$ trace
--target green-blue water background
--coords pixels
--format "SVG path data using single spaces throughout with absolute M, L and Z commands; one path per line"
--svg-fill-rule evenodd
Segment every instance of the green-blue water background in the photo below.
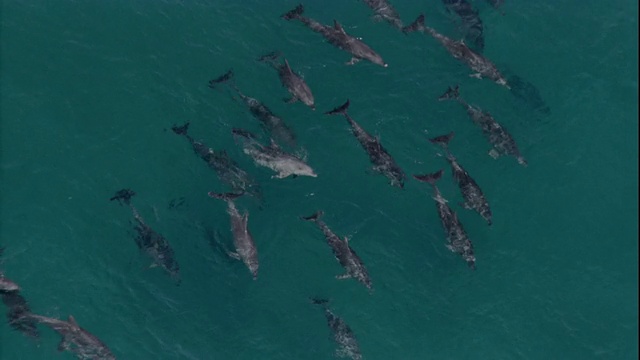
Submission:
M 335 346 L 321 311 L 306 300 L 309 295 L 330 297 L 332 309 L 349 323 L 358 338 L 365 359 L 516 359 L 567 358 L 636 359 L 638 355 L 637 269 L 638 199 L 638 114 L 637 1 L 506 1 L 501 12 L 475 0 L 485 25 L 486 56 L 535 85 L 551 109 L 550 116 L 540 116 L 496 84 L 467 77 L 470 71 L 451 57 L 433 38 L 417 34 L 407 37 L 386 24 L 372 21 L 370 9 L 358 1 L 308 1 L 305 14 L 326 23 L 338 18 L 348 32 L 362 37 L 391 65 L 386 69 L 364 62 L 352 67 L 342 65 L 349 57 L 297 22 L 286 22 L 278 17 L 297 4 L 293 1 L 2 1 L 1 55 L 2 189 L 1 245 L 7 247 L 2 270 L 20 286 L 34 313 L 65 318 L 72 313 L 81 325 L 101 338 L 120 359 L 330 359 Z M 190 120 L 192 135 L 215 149 L 226 149 L 263 184 L 267 203 L 261 212 L 250 198 L 239 200 L 239 208 L 248 210 L 261 261 L 260 278 L 253 282 L 246 268 L 210 247 L 206 230 L 219 231 L 224 241 L 231 241 L 225 203 L 206 197 L 208 190 L 228 190 L 180 138 L 167 128 Z M 259 132 L 258 122 L 225 93 L 209 90 L 206 81 L 233 67 L 239 88 L 261 100 L 293 127 L 320 177 L 276 180 L 267 169 L 255 167 L 232 140 L 230 128 L 236 126 Z M 408 174 L 447 169 L 439 188 L 455 208 L 475 244 L 479 268 L 472 273 L 458 256 L 448 251 L 428 185 L 409 180 L 404 191 L 390 187 L 382 176 L 368 175 L 369 161 L 342 118 L 321 115 L 350 98 L 350 114 L 381 141 Z M 129 210 L 107 200 L 123 186 L 137 191 L 134 201 L 149 224 L 170 240 L 182 269 L 182 286 L 176 287 L 138 251 L 132 238 Z M 513 158 L 490 159 L 488 144 L 457 103 L 435 101 L 447 86 L 460 83 L 463 98 L 491 112 L 515 137 L 530 166 L 521 168 Z M 490 229 L 477 215 L 456 206 L 461 199 L 439 150 L 424 138 L 455 130 L 451 150 L 482 187 L 494 210 L 494 225 Z M 355 281 L 333 279 L 342 272 L 317 228 L 297 218 L 323 208 L 326 221 L 338 235 L 352 235 L 352 244 L 369 269 L 376 291 L 371 295 Z M 273 70 L 254 59 L 273 49 L 283 51 L 293 68 L 302 73 L 316 95 L 318 111 L 281 102 L 286 95 Z M 2 322 L 0 326 L 0 359 L 73 359 L 71 353 L 57 353 L 58 335 L 43 327 L 39 346 Z M 454 38 L 460 36 L 452 15 L 446 13 L 440 1 L 396 1 L 392 3 L 407 23 L 424 11 L 429 25 Z M 183 197 L 186 204 L 170 210 L 169 201 Z

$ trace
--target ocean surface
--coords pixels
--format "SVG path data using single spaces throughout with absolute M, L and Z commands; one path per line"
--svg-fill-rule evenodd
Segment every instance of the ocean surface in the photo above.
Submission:
M 5 248 L 0 270 L 16 283 L 34 313 L 66 320 L 72 314 L 81 326 L 101 339 L 118 359 L 332 359 L 337 348 L 321 307 L 311 304 L 309 297 L 329 298 L 329 308 L 352 328 L 364 359 L 638 359 L 638 1 L 506 1 L 496 10 L 483 0 L 471 1 L 484 23 L 485 53 L 507 76 L 517 76 L 529 89 L 523 97 L 487 79 L 470 78 L 471 71 L 428 34 L 404 34 L 387 23 L 374 21 L 372 10 L 359 0 L 307 1 L 304 14 L 328 25 L 335 19 L 383 56 L 388 69 L 364 61 L 348 67 L 349 54 L 336 48 L 298 21 L 285 21 L 279 16 L 298 4 L 294 1 L 30 1 L 2 0 L 0 40 L 1 191 L 0 246 Z M 210 89 L 207 82 L 233 68 L 238 89 L 263 102 L 294 130 L 302 153 L 319 176 L 275 179 L 271 170 L 256 166 L 235 141 L 230 130 L 236 126 L 253 132 L 265 143 L 269 138 L 255 118 L 223 88 Z M 190 122 L 189 134 L 215 150 L 224 150 L 261 184 L 265 196 L 262 208 L 249 196 L 235 201 L 241 212 L 246 211 L 261 261 L 258 279 L 254 281 L 246 267 L 223 251 L 233 243 L 225 202 L 207 197 L 208 191 L 231 191 L 170 127 Z M 135 245 L 131 209 L 108 200 L 123 187 L 137 192 L 132 201 L 148 225 L 164 236 L 174 249 L 182 281 L 179 287 Z M 73 353 L 57 351 L 60 335 L 41 324 L 36 342 L 11 328 L 5 320 L 6 307 L 0 303 L 0 360 L 74 359 Z M 478 269 L 470 270 L 460 256 L 449 251 L 430 188 L 410 175 L 446 170 L 437 186 L 457 214 L 474 245 Z M 457 102 L 436 100 L 449 87 L 457 84 L 464 100 L 492 114 L 513 136 L 529 166 L 523 167 L 512 157 L 490 158 L 491 145 Z M 342 117 L 322 114 L 350 99 L 349 114 L 365 129 L 377 137 L 407 174 L 405 189 L 390 186 L 385 176 L 372 173 L 369 159 Z M 454 131 L 449 148 L 483 190 L 493 210 L 493 226 L 458 204 L 463 201 L 441 148 L 426 139 Z M 323 219 L 338 236 L 347 236 L 370 273 L 374 289 L 371 293 L 354 279 L 336 280 L 343 272 L 317 226 L 299 218 L 324 210 Z M 459 19 L 439 1 L 391 0 L 406 25 L 424 12 L 427 25 L 454 39 L 463 38 Z M 294 70 L 302 74 L 315 95 L 317 110 L 283 101 L 288 95 L 273 68 L 255 59 L 274 50 L 282 52 Z

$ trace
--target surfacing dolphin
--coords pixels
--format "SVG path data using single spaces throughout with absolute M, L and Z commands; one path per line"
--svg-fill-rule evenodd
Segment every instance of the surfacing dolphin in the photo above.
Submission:
M 129 206 L 137 223 L 135 230 L 139 233 L 135 239 L 136 243 L 140 250 L 145 251 L 153 260 L 153 266 L 159 266 L 166 271 L 178 286 L 181 282 L 179 271 L 179 265 L 175 258 L 174 252 L 167 240 L 161 235 L 146 224 L 136 208 L 132 205 L 130 200 L 136 193 L 129 189 L 121 189 L 109 201 L 117 200 L 121 204 Z
M 466 261 L 468 266 L 474 271 L 476 267 L 475 263 L 476 261 L 473 246 L 470 240 L 456 214 L 447 204 L 448 201 L 442 196 L 436 185 L 437 180 L 441 178 L 443 170 L 439 170 L 438 172 L 425 175 L 414 175 L 414 178 L 420 181 L 430 183 L 434 190 L 434 198 L 437 209 L 442 225 L 445 230 L 448 243 L 447 248 L 451 251 L 460 255 Z
M 483 77 L 490 79 L 498 84 L 510 88 L 505 78 L 493 63 L 482 55 L 475 52 L 466 45 L 463 40 L 455 41 L 437 32 L 431 27 L 425 26 L 424 22 L 425 18 L 422 13 L 413 23 L 403 29 L 404 33 L 416 32 L 414 31 L 422 32 L 426 31 L 441 43 L 454 58 L 463 62 L 476 73 L 469 75 L 480 79 Z
M 313 110 L 315 110 L 315 101 L 311 90 L 303 78 L 292 70 L 286 58 L 284 60 L 284 64 L 278 64 L 274 61 L 279 57 L 279 53 L 273 52 L 259 58 L 258 60 L 267 62 L 277 71 L 282 84 L 288 91 L 291 95 L 291 98 L 284 100 L 288 103 L 292 103 L 299 101 L 311 108 Z
M 364 285 L 367 289 L 372 290 L 372 283 L 364 264 L 355 251 L 350 247 L 348 238 L 341 239 L 331 231 L 331 229 L 320 219 L 324 215 L 324 211 L 318 211 L 310 216 L 302 217 L 303 220 L 315 222 L 324 235 L 328 244 L 331 248 L 334 255 L 342 267 L 346 270 L 345 274 L 336 276 L 337 279 L 344 279 L 353 278 Z
M 489 205 L 481 189 L 474 179 L 470 176 L 466 170 L 458 163 L 456 158 L 452 155 L 448 148 L 448 144 L 455 134 L 452 132 L 448 134 L 429 139 L 432 143 L 441 145 L 444 149 L 446 153 L 446 157 L 450 164 L 454 180 L 455 180 L 460 190 L 465 201 L 462 205 L 464 208 L 476 211 L 490 226 L 492 223 L 492 213 Z
M 465 38 L 472 44 L 475 51 L 480 55 L 484 50 L 484 44 L 483 24 L 481 19 L 480 19 L 478 10 L 474 9 L 470 3 L 466 0 L 442 0 L 446 7 L 448 12 L 455 12 L 461 20 Z
M 252 236 L 248 228 L 248 219 L 249 213 L 240 214 L 235 205 L 234 200 L 243 194 L 231 193 L 222 194 L 209 191 L 208 195 L 213 198 L 226 201 L 228 207 L 227 211 L 230 217 L 233 240 L 236 252 L 227 252 L 230 257 L 243 261 L 251 273 L 255 281 L 257 279 L 259 264 L 257 249 Z
M 359 347 L 358 342 L 350 326 L 341 318 L 335 315 L 328 307 L 328 300 L 317 298 L 311 298 L 312 303 L 318 305 L 322 306 L 329 327 L 333 333 L 335 342 L 338 344 L 338 349 L 336 349 L 336 356 L 344 358 L 347 357 L 353 360 L 361 360 L 362 356 Z
M 389 66 L 384 61 L 380 55 L 359 39 L 346 33 L 341 24 L 334 19 L 334 25 L 333 27 L 322 24 L 313 19 L 302 16 L 304 9 L 302 3 L 295 8 L 280 16 L 286 20 L 296 19 L 300 21 L 312 30 L 321 34 L 332 44 L 337 47 L 352 54 L 352 59 L 346 64 L 352 65 L 363 59 L 365 59 L 373 63 L 385 67 Z
M 246 130 L 235 128 L 231 130 L 235 137 L 242 143 L 243 151 L 252 158 L 256 164 L 270 169 L 278 173 L 271 177 L 281 179 L 290 176 L 304 176 L 317 177 L 317 175 L 311 167 L 302 158 L 286 152 L 279 147 L 276 142 L 271 139 L 271 143 L 268 147 L 260 144 L 252 133 Z
M 188 128 L 190 124 L 188 122 L 179 127 L 174 125 L 171 130 L 179 135 L 183 136 L 188 140 L 196 154 L 207 163 L 207 165 L 217 173 L 219 179 L 230 186 L 234 192 L 241 192 L 246 193 L 254 197 L 261 203 L 263 199 L 263 196 L 260 185 L 244 170 L 240 168 L 236 161 L 231 158 L 225 150 L 216 151 L 208 147 L 202 143 L 194 140 L 188 133 Z
M 277 140 L 284 143 L 294 149 L 297 145 L 296 137 L 293 131 L 284 121 L 284 120 L 277 116 L 265 105 L 256 99 L 243 94 L 235 84 L 231 84 L 230 87 L 238 96 L 256 119 L 260 121 L 264 129 L 272 135 Z M 209 82 L 209 87 L 215 88 L 218 83 L 225 83 L 233 79 L 234 75 L 232 70 L 229 70 L 228 72 Z
M 493 147 L 488 154 L 495 159 L 502 155 L 507 155 L 515 157 L 520 165 L 527 166 L 527 162 L 520 152 L 515 141 L 509 132 L 492 117 L 490 113 L 484 112 L 480 109 L 470 105 L 460 98 L 459 93 L 459 87 L 457 86 L 454 88 L 449 87 L 443 95 L 438 98 L 439 101 L 451 99 L 458 101 L 467 111 L 469 117 L 482 129 L 483 133 Z
M 68 321 L 64 321 L 39 315 L 31 314 L 30 317 L 40 323 L 50 327 L 61 335 L 62 339 L 58 347 L 59 352 L 65 350 L 74 353 L 78 359 L 87 360 L 115 360 L 116 358 L 111 352 L 109 348 L 99 339 L 94 335 L 79 326 L 73 316 L 69 316 Z
M 381 144 L 378 138 L 372 136 L 368 133 L 352 118 L 348 115 L 347 110 L 350 104 L 348 99 L 344 104 L 324 113 L 329 115 L 342 114 L 350 124 L 352 132 L 369 156 L 371 162 L 374 165 L 373 170 L 385 176 L 390 180 L 390 184 L 400 188 L 404 187 L 405 174 L 388 152 Z

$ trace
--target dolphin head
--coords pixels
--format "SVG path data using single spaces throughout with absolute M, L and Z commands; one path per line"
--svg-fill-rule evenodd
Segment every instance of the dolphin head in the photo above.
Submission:
M 254 280 L 257 280 L 259 265 L 260 264 L 256 261 L 249 261 L 248 266 L 249 269 L 252 275 Z
M 503 77 L 499 75 L 496 81 L 495 82 L 500 85 L 504 86 L 509 89 L 511 89 L 507 82 L 507 80 Z
M 295 164 L 293 174 L 301 176 L 304 176 L 317 177 L 317 175 L 311 167 L 306 164 L 302 162 L 300 162 Z

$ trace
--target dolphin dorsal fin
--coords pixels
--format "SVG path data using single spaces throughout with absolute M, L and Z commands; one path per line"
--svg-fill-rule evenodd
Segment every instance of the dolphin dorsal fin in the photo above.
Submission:
M 342 26 L 338 21 L 334 19 L 334 28 L 339 31 L 346 34 L 346 33 Z
M 285 67 L 289 73 L 293 73 L 292 69 L 291 69 L 289 64 L 287 60 L 287 59 L 284 60 L 285 66 Z
M 242 220 L 245 226 L 245 228 L 247 227 L 249 214 L 250 213 L 246 212 L 242 215 Z
M 79 327 L 79 326 L 76 321 L 74 317 L 71 315 L 69 315 L 68 322 L 75 327 Z

